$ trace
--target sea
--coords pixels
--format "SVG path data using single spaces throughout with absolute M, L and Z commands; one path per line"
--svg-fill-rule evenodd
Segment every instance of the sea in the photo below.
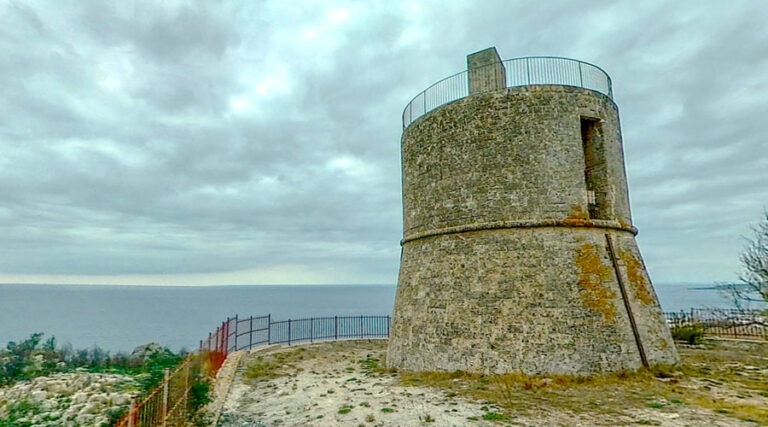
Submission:
M 111 352 L 129 352 L 137 346 L 151 342 L 161 343 L 174 351 L 197 349 L 200 340 L 204 338 L 228 317 L 244 317 L 271 314 L 273 320 L 282 320 L 326 316 L 371 315 L 390 315 L 394 304 L 396 285 L 298 285 L 176 286 L 61 285 L 0 284 L 0 345 L 25 339 L 35 332 L 42 332 L 46 337 L 55 336 L 57 344 L 69 343 L 75 348 L 90 348 L 97 346 Z M 727 308 L 733 305 L 713 285 L 671 284 L 655 284 L 663 311 L 678 311 L 693 308 Z

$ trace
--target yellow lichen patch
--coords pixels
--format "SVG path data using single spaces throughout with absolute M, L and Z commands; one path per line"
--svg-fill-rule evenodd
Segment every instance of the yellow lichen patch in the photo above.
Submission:
M 603 264 L 600 258 L 597 254 L 594 246 L 590 244 L 583 244 L 579 249 L 575 261 L 581 270 L 578 283 L 585 291 L 581 293 L 581 297 L 585 305 L 592 310 L 602 313 L 607 322 L 613 322 L 616 316 L 615 299 L 616 295 L 614 291 L 606 287 L 605 283 L 609 280 L 612 270 Z
M 620 250 L 619 252 L 619 256 L 625 264 L 627 276 L 634 293 L 635 298 L 645 305 L 650 305 L 655 302 L 654 298 L 650 290 L 644 274 L 644 267 L 642 263 L 635 255 L 628 251 Z
M 588 213 L 583 211 L 581 205 L 572 205 L 570 215 L 563 221 L 571 224 L 586 224 L 589 219 Z

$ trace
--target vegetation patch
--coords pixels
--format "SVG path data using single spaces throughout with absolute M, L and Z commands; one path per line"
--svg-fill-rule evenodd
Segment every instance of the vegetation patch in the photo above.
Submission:
M 53 374 L 71 372 L 78 370 L 90 373 L 104 373 L 130 376 L 135 378 L 142 392 L 149 390 L 161 381 L 165 370 L 176 366 L 184 359 L 185 353 L 175 354 L 166 348 L 158 346 L 155 351 L 149 352 L 142 357 L 136 357 L 123 353 L 112 354 L 98 347 L 74 350 L 71 345 L 57 347 L 55 337 L 51 337 L 43 342 L 44 333 L 35 333 L 20 343 L 12 341 L 8 343 L 5 350 L 0 350 L 0 386 L 9 386 L 15 383 Z
M 689 344 L 694 345 L 698 345 L 702 343 L 705 335 L 704 329 L 699 325 L 676 326 L 671 329 L 671 333 L 674 340 L 683 341 Z
M 408 386 L 429 386 L 444 389 L 448 395 L 457 395 L 479 401 L 495 402 L 501 410 L 488 410 L 482 419 L 516 415 L 531 416 L 543 409 L 573 413 L 603 414 L 613 417 L 631 417 L 630 408 L 669 412 L 697 408 L 721 415 L 768 425 L 768 343 L 739 343 L 719 341 L 707 342 L 700 346 L 680 348 L 683 361 L 679 366 L 657 366 L 652 369 L 587 377 L 571 376 L 530 376 L 522 374 L 488 375 L 470 374 L 459 371 L 450 373 L 442 372 L 400 373 L 400 384 Z M 651 425 L 656 421 L 641 418 Z
M 277 378 L 295 373 L 297 368 L 296 365 L 299 361 L 315 358 L 315 354 L 308 352 L 306 348 L 299 348 L 294 350 L 268 353 L 258 356 L 248 361 L 245 374 L 246 378 L 254 380 L 265 380 Z
M 0 349 L 0 427 L 35 425 L 94 424 L 112 425 L 126 413 L 131 397 L 141 398 L 163 380 L 165 370 L 175 368 L 185 357 L 184 353 L 176 354 L 155 343 L 139 347 L 131 354 L 119 353 L 113 354 L 98 347 L 75 350 L 71 345 L 57 346 L 54 336 L 43 341 L 43 333 L 36 333 L 21 342 L 10 341 L 4 349 Z M 198 400 L 203 398 L 202 390 L 198 390 Z M 195 393 L 194 389 L 191 404 L 194 405 Z M 198 376 L 189 381 L 199 381 Z

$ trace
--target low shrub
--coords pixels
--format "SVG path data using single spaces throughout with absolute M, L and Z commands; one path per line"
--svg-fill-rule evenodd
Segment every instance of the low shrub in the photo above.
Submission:
M 673 339 L 686 342 L 692 345 L 697 345 L 701 343 L 705 334 L 703 328 L 699 325 L 693 325 L 679 326 L 673 327 L 671 331 Z
M 110 352 L 98 347 L 74 350 L 69 343 L 57 348 L 55 337 L 51 337 L 43 342 L 44 333 L 34 333 L 28 338 L 20 342 L 9 341 L 5 349 L 0 349 L 0 386 L 9 386 L 17 382 L 61 372 L 69 372 L 79 368 L 90 372 L 122 374 L 135 377 L 142 392 L 148 390 L 161 381 L 166 368 L 170 369 L 178 365 L 184 358 L 183 354 L 175 354 L 166 348 L 141 359 L 132 358 L 123 353 L 110 354 Z
M 190 388 L 189 403 L 192 409 L 196 411 L 202 408 L 206 405 L 211 402 L 210 391 L 210 383 L 206 381 L 204 382 L 200 382 L 195 384 Z

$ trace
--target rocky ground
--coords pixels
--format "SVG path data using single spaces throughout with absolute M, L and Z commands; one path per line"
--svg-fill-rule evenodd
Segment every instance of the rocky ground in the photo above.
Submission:
M 110 414 L 118 412 L 129 404 L 131 396 L 136 393 L 135 381 L 130 377 L 121 375 L 79 372 L 73 372 L 41 377 L 18 383 L 10 387 L 0 389 L 0 425 L 19 426 L 94 426 L 109 425 Z
M 427 425 L 446 426 L 531 425 L 593 426 L 597 425 L 720 426 L 745 426 L 768 425 L 768 344 L 734 343 L 713 340 L 702 346 L 680 348 L 685 363 L 673 369 L 653 372 L 625 373 L 590 379 L 561 377 L 481 376 L 458 373 L 436 373 L 414 374 L 391 372 L 384 368 L 386 341 L 356 341 L 273 348 L 246 354 L 239 363 L 218 426 L 408 426 Z
M 264 426 L 283 425 L 287 426 L 380 425 L 405 426 L 433 423 L 440 426 L 465 425 L 472 420 L 478 425 L 492 425 L 481 416 L 499 409 L 496 405 L 468 401 L 457 396 L 448 396 L 439 389 L 399 385 L 398 375 L 380 368 L 386 343 L 381 341 L 359 341 L 320 344 L 287 348 L 279 347 L 246 356 L 240 363 L 218 426 Z

